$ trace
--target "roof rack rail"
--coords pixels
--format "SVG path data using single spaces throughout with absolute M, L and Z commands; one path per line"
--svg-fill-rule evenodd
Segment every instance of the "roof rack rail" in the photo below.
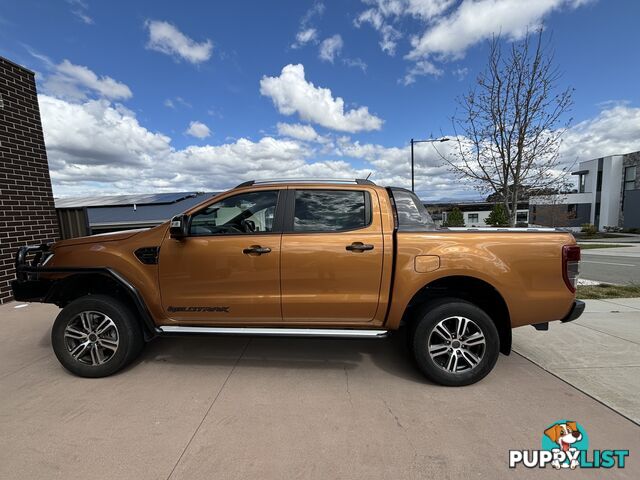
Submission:
M 254 180 L 246 181 L 236 186 L 234 189 L 256 185 L 264 184 L 281 183 L 329 183 L 344 184 L 354 183 L 360 185 L 376 185 L 373 181 L 366 179 L 269 179 L 267 180 L 260 180 L 258 181 Z

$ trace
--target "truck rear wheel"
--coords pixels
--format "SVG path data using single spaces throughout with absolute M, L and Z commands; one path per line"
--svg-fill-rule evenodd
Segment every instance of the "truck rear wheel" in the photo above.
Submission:
M 455 298 L 443 298 L 427 305 L 421 312 L 413 325 L 410 342 L 414 357 L 419 367 L 428 379 L 436 383 L 447 386 L 463 386 L 472 384 L 484 378 L 494 367 L 499 354 L 499 337 L 495 324 L 485 312 L 470 302 Z
M 103 377 L 113 374 L 127 365 L 137 357 L 145 344 L 140 326 L 129 309 L 117 299 L 103 295 L 87 295 L 72 302 L 61 311 L 54 323 L 51 335 L 53 349 L 59 361 L 68 371 L 83 377 Z

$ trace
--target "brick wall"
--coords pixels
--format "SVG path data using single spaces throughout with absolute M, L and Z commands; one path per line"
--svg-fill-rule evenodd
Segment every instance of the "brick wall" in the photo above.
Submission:
M 34 73 L 0 57 L 0 304 L 11 300 L 10 282 L 14 279 L 14 254 L 19 246 L 54 241 L 58 236 L 58 225 L 55 211 L 48 165 L 41 124 Z

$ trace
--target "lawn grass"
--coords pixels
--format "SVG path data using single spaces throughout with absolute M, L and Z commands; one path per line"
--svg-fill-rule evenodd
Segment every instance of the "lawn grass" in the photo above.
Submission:
M 580 243 L 579 245 L 582 250 L 592 249 L 611 248 L 620 248 L 629 247 L 632 245 L 619 245 L 621 244 L 614 245 L 608 244 L 586 243 Z
M 599 285 L 579 285 L 577 288 L 577 298 L 582 299 L 596 299 L 619 298 L 629 298 L 640 297 L 640 284 L 620 285 L 601 284 Z

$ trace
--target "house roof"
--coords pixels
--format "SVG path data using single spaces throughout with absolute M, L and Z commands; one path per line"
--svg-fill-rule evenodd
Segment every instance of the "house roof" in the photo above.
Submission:
M 89 225 L 93 227 L 102 226 L 138 225 L 143 226 L 155 225 L 163 222 L 183 212 L 217 194 L 217 192 L 182 192 L 176 193 L 141 195 L 125 195 L 98 197 L 81 197 L 62 199 L 57 199 L 55 202 L 58 209 L 86 207 Z

